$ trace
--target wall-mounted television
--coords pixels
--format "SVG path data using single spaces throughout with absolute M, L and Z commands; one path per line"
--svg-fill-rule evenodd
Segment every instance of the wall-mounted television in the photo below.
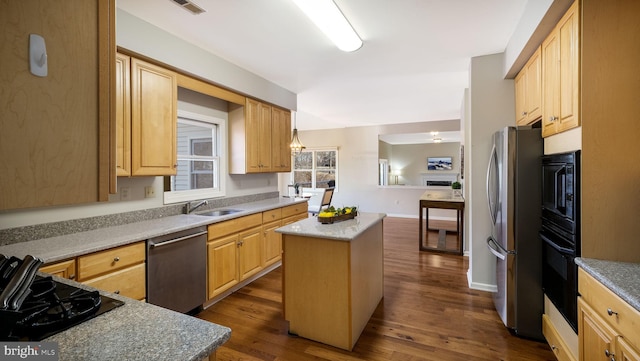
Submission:
M 453 170 L 452 165 L 452 157 L 428 157 L 427 160 L 427 170 L 431 170 L 438 171 L 436 170 L 445 171 Z

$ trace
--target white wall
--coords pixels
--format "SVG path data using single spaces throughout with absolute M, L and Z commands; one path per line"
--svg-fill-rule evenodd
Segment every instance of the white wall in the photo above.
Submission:
M 514 87 L 513 80 L 504 79 L 503 70 L 504 53 L 471 58 L 470 73 L 469 105 L 470 107 L 469 120 L 465 125 L 465 151 L 469 154 L 465 159 L 465 167 L 469 167 L 468 177 L 464 177 L 468 193 L 466 198 L 469 215 L 467 219 L 470 257 L 468 278 L 471 288 L 490 290 L 495 290 L 495 257 L 487 250 L 486 239 L 491 232 L 486 195 L 486 172 L 489 156 L 492 134 L 496 131 L 505 126 L 514 124 L 515 104 Z
M 337 147 L 339 151 L 338 162 L 338 169 L 337 190 L 334 194 L 332 204 L 336 206 L 345 206 L 354 205 L 367 212 L 382 212 L 390 216 L 411 217 L 418 218 L 418 200 L 425 191 L 425 187 L 378 187 L 378 134 L 384 134 L 420 132 L 457 130 L 459 126 L 459 120 L 452 121 L 411 123 L 405 125 L 360 127 L 305 131 L 299 131 L 299 136 L 303 144 L 308 148 Z M 287 194 L 287 186 L 292 181 L 289 173 L 279 175 L 280 194 Z M 449 212 L 434 213 L 434 217 L 450 218 Z M 460 151 L 456 146 L 456 152 Z

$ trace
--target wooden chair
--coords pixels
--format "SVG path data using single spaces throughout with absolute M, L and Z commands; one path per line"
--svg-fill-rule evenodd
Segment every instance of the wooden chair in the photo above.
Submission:
M 326 188 L 323 193 L 321 199 L 320 203 L 316 205 L 314 204 L 309 204 L 308 208 L 308 212 L 312 214 L 312 215 L 316 215 L 322 210 L 329 207 L 331 203 L 332 197 L 334 192 L 334 188 Z

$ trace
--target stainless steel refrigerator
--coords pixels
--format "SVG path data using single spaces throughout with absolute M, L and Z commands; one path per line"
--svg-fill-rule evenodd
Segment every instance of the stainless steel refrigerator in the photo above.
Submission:
M 495 133 L 487 171 L 487 196 L 492 227 L 491 235 L 487 239 L 487 246 L 496 259 L 496 269 L 497 291 L 493 296 L 496 309 L 505 325 L 517 335 L 524 337 L 543 340 L 541 328 L 543 307 L 541 243 L 539 236 L 541 212 L 541 157 L 543 153 L 543 142 L 540 128 L 522 127 L 506 127 Z

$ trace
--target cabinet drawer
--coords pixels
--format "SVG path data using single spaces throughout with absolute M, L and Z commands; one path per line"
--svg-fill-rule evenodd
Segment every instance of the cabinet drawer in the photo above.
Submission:
M 49 264 L 47 264 L 39 268 L 40 272 L 72 280 L 76 278 L 76 259 L 72 259 Z
M 254 214 L 225 221 L 217 223 L 212 224 L 208 226 L 208 240 L 212 240 L 232 233 L 236 233 L 245 229 L 262 225 L 262 213 Z
M 549 319 L 547 315 L 542 315 L 542 332 L 558 361 L 577 361 L 569 351 L 567 346 Z
M 266 211 L 262 213 L 262 223 L 266 223 L 274 221 L 279 220 L 282 218 L 282 210 L 281 208 L 277 208 L 272 210 Z
M 291 216 L 296 214 L 308 212 L 308 206 L 307 202 L 302 202 L 304 203 L 300 203 L 288 206 L 282 208 L 282 216 L 283 218 Z
M 579 292 L 583 300 L 589 304 L 595 313 L 608 323 L 620 334 L 624 335 L 626 340 L 632 344 L 640 344 L 640 333 L 637 332 L 640 328 L 640 313 L 627 303 L 620 298 L 590 275 L 581 268 L 578 269 L 578 284 Z M 615 312 L 611 315 L 608 314 L 608 310 Z
M 83 282 L 83 284 L 102 290 L 118 294 L 135 299 L 140 300 L 144 299 L 146 296 L 145 277 L 145 264 L 144 263 L 123 269 Z
M 83 256 L 77 257 L 78 277 L 78 281 L 83 281 L 99 275 L 117 270 L 140 263 L 144 263 L 145 259 L 145 242 L 139 242 L 137 243 L 115 248 Z

